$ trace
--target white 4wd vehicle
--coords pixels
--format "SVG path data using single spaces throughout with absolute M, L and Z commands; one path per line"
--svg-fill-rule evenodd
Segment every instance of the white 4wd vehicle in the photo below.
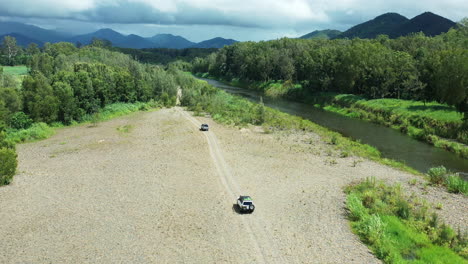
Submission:
M 203 131 L 208 131 L 209 129 L 209 128 L 208 124 L 202 124 L 200 130 Z
M 253 201 L 250 196 L 240 196 L 237 201 L 237 204 L 241 213 L 244 212 L 252 213 L 255 209 L 255 205 L 254 205 Z

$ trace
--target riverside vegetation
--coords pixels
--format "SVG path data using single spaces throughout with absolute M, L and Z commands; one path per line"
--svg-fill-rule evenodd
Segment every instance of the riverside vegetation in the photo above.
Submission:
M 193 62 L 192 72 L 203 73 L 234 85 L 262 91 L 267 96 L 287 98 L 315 104 L 323 93 L 348 94 L 335 96 L 329 101 L 329 105 L 320 102 L 330 110 L 392 126 L 414 137 L 454 152 L 467 158 L 468 126 L 468 31 L 468 19 L 463 19 L 456 28 L 433 38 L 418 34 L 392 39 L 382 35 L 374 39 L 353 39 L 319 40 L 283 39 L 256 43 L 252 42 L 244 42 L 225 47 L 204 58 L 196 58 Z
M 347 197 L 347 206 L 352 227 L 355 233 L 371 248 L 375 255 L 386 263 L 467 263 L 468 255 L 468 239 L 467 234 L 460 231 L 455 231 L 450 227 L 439 221 L 437 214 L 431 211 L 429 205 L 424 201 L 413 196 L 404 196 L 400 185 L 388 186 L 371 178 L 361 183 L 350 186 L 346 189 Z

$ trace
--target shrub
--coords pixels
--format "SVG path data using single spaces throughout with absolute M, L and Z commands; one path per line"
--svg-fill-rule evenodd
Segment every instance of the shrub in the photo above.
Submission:
M 429 177 L 430 182 L 434 184 L 442 184 L 444 183 L 447 172 L 447 169 L 443 166 L 438 166 L 440 167 L 436 167 L 429 169 L 427 174 Z
M 404 200 L 399 200 L 396 205 L 397 209 L 396 211 L 396 215 L 403 219 L 408 219 L 410 216 L 410 206 L 408 202 Z
M 352 193 L 348 196 L 347 200 L 347 204 L 349 211 L 349 216 L 351 220 L 356 221 L 360 220 L 365 216 L 367 215 L 367 209 L 365 208 L 357 194 L 353 193 Z
M 468 182 L 466 181 L 458 175 L 456 174 L 452 174 L 454 175 L 449 175 L 446 180 L 446 182 L 447 188 L 449 192 L 458 193 L 468 194 Z
M 23 112 L 18 112 L 14 114 L 13 114 L 11 118 L 10 119 L 10 126 L 15 129 L 25 129 L 29 128 L 33 124 L 33 120 L 26 114 Z
M 8 140 L 16 143 L 35 140 L 43 139 L 47 138 L 53 134 L 54 134 L 54 129 L 48 126 L 47 124 L 43 123 L 34 123 L 30 128 L 22 130 L 15 131 L 8 134 Z
M 16 153 L 14 149 L 4 148 L 0 148 L 0 186 L 9 184 L 12 180 L 14 175 L 15 175 L 17 166 L 17 157 Z
M 374 244 L 381 240 L 383 236 L 383 232 L 385 227 L 385 223 L 382 220 L 380 216 L 376 214 L 371 214 L 373 215 L 368 215 L 361 221 L 357 227 L 358 231 L 358 232 L 362 233 L 371 244 Z

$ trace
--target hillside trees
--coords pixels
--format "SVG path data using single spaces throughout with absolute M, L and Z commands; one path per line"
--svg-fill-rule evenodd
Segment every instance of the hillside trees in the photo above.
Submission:
M 358 94 L 370 99 L 381 98 L 392 98 L 442 102 L 456 106 L 461 113 L 466 113 L 466 91 L 467 87 L 466 74 L 468 39 L 468 19 L 464 19 L 459 24 L 458 28 L 436 37 L 428 37 L 421 33 L 393 39 L 383 36 L 371 40 L 355 39 L 317 40 L 289 39 L 285 38 L 271 41 L 237 43 L 223 48 L 206 58 L 195 58 L 193 65 L 193 72 L 208 72 L 212 75 L 225 79 L 238 79 L 250 83 L 267 83 L 276 81 L 301 84 L 301 88 L 287 91 L 284 95 L 301 100 L 305 95 L 317 92 L 329 92 Z M 257 87 L 268 87 L 268 85 L 257 85 Z
M 35 121 L 50 123 L 58 121 L 66 124 L 80 120 L 86 115 L 91 115 L 106 105 L 119 102 L 130 103 L 139 101 L 160 100 L 169 106 L 174 104 L 178 85 L 172 73 L 168 73 L 162 67 L 140 64 L 126 55 L 95 47 L 86 47 L 79 49 L 68 43 L 58 43 L 56 44 L 48 44 L 44 52 L 33 55 L 30 60 L 31 74 L 23 80 L 23 94 L 22 98 L 24 112 Z

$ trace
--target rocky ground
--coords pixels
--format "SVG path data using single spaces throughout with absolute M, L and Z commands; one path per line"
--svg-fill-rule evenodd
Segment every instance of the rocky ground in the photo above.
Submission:
M 450 194 L 441 189 L 407 184 L 412 178 L 423 179 L 381 165 L 354 157 L 340 158 L 338 152 L 315 135 L 283 133 L 264 134 L 258 127 L 237 128 L 217 124 L 207 117 L 194 117 L 178 108 L 135 114 L 100 123 L 95 128 L 85 125 L 61 129 L 51 139 L 18 145 L 19 167 L 13 183 L 0 189 L 0 263 L 375 263 L 379 262 L 351 231 L 346 217 L 344 188 L 347 184 L 370 177 L 402 183 L 403 187 L 435 204 L 444 204 L 439 212 L 444 220 L 465 230 L 468 211 L 466 200 L 463 196 Z M 241 194 L 253 196 L 257 208 L 252 215 L 239 214 L 233 206 L 236 197 Z M 210 132 L 202 132 L 198 130 L 200 123 L 209 123 Z

